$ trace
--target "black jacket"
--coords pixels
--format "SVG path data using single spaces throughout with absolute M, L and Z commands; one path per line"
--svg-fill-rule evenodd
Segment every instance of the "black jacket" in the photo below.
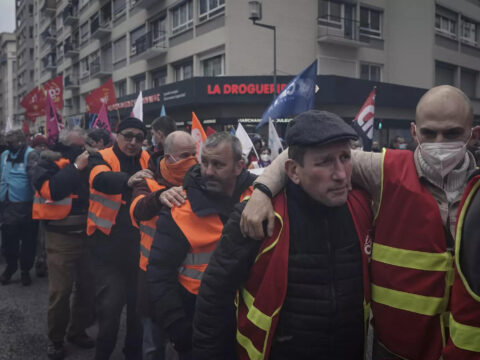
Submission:
M 287 186 L 287 199 L 290 233 L 287 292 L 271 348 L 270 359 L 361 359 L 363 352 L 363 294 L 362 261 L 358 237 L 347 205 L 336 207 L 326 207 L 312 200 L 296 185 L 290 182 Z M 193 340 L 194 356 L 196 360 L 214 360 L 235 359 L 235 335 L 236 325 L 233 305 L 236 291 L 247 281 L 251 267 L 262 242 L 242 237 L 239 226 L 242 207 L 238 206 L 225 226 L 220 243 L 217 247 L 204 274 L 196 304 Z
M 191 335 L 192 331 L 191 324 L 193 317 L 196 296 L 185 290 L 178 281 L 178 269 L 183 262 L 190 249 L 190 244 L 173 219 L 170 211 L 165 211 L 160 214 L 155 235 L 150 254 L 147 270 L 147 277 L 149 284 L 149 291 L 154 313 L 154 320 L 165 328 L 171 340 L 179 351 L 189 350 L 191 346 Z M 216 195 L 208 192 L 204 187 L 200 171 L 200 165 L 196 165 L 189 170 L 184 180 L 184 187 L 193 211 L 197 216 L 202 217 L 217 214 L 223 222 L 227 220 L 234 206 L 239 200 L 241 194 L 253 183 L 255 176 L 244 170 L 238 177 L 234 193 L 232 197 Z
M 132 195 L 132 191 L 127 184 L 129 178 L 138 171 L 141 170 L 140 157 L 141 154 L 133 157 L 125 155 L 115 142 L 113 150 L 120 163 L 120 171 L 106 171 L 98 174 L 93 180 L 92 187 L 96 190 L 108 194 L 122 194 L 122 204 L 117 215 L 115 224 L 112 228 L 109 237 L 98 230 L 92 235 L 94 241 L 93 252 L 93 258 L 96 264 L 100 265 L 106 263 L 114 263 L 122 267 L 126 265 L 133 270 L 138 269 L 140 233 L 138 229 L 132 225 L 129 210 Z M 91 169 L 98 165 L 108 165 L 103 159 L 99 153 L 90 154 L 89 161 L 89 168 Z

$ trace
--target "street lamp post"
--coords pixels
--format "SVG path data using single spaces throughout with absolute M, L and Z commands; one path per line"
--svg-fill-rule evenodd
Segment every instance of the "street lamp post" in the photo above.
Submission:
M 277 77 L 276 54 L 276 26 L 260 23 L 256 22 L 262 19 L 262 5 L 260 1 L 253 0 L 249 2 L 249 14 L 250 14 L 249 18 L 254 25 L 273 30 L 273 77 L 274 89 L 273 94 L 275 99 L 277 95 Z

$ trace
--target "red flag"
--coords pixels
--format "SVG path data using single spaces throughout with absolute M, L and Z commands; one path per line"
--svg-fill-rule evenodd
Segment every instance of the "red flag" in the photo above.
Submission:
M 20 105 L 25 108 L 26 112 L 26 117 L 35 122 L 36 117 L 45 115 L 45 102 L 44 93 L 37 88 L 33 88 L 29 93 L 27 93 L 21 101 Z
M 373 136 L 374 120 L 375 104 L 376 88 L 374 87 L 353 121 L 353 126 L 359 135 L 362 139 L 364 150 L 369 151 L 371 147 Z
M 207 126 L 206 131 L 206 135 L 207 137 L 211 135 L 212 134 L 216 133 L 216 130 L 215 130 L 209 126 Z
M 46 129 L 47 139 L 50 144 L 54 144 L 58 138 L 60 128 L 58 118 L 57 111 L 54 103 L 50 96 L 49 92 L 46 93 L 47 99 L 45 103 L 46 125 Z
M 101 106 L 100 110 L 96 119 L 93 125 L 92 124 L 92 128 L 101 128 L 107 130 L 111 135 L 111 129 L 109 121 L 105 103 L 104 102 Z
M 61 110 L 62 108 L 63 110 L 63 75 L 60 75 L 56 77 L 43 84 L 43 90 L 49 94 L 51 98 L 57 109 Z
M 85 97 L 85 99 L 87 106 L 87 111 L 90 113 L 99 113 L 102 105 L 104 102 L 108 106 L 117 102 L 113 82 L 111 77 L 108 81 L 103 84 L 98 88 L 93 90 L 90 94 Z
M 195 113 L 193 111 L 192 113 L 192 121 L 191 134 L 194 139 L 196 143 L 196 145 L 197 157 L 200 158 L 200 152 L 201 146 L 206 139 L 206 137 L 207 137 L 203 128 Z
M 28 121 L 26 118 L 23 122 L 22 129 L 23 133 L 28 136 L 29 134 L 30 136 L 30 130 L 29 126 Z

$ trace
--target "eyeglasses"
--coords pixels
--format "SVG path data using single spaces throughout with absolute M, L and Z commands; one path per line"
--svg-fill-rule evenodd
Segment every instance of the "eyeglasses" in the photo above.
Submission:
M 137 143 L 141 143 L 143 142 L 145 138 L 143 134 L 137 134 L 126 132 L 128 133 L 120 133 L 120 135 L 122 135 L 127 142 L 131 142 L 134 137 Z

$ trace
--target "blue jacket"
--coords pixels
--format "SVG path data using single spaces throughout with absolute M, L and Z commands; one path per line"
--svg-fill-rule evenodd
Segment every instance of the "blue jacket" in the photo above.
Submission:
M 14 161 L 21 151 L 12 154 L 8 149 L 1 154 L 0 161 L 0 201 L 3 202 L 7 200 L 11 202 L 29 202 L 33 200 L 34 191 L 29 179 L 27 172 L 27 161 L 29 154 L 34 150 L 28 146 L 24 153 L 23 161 L 19 162 Z

